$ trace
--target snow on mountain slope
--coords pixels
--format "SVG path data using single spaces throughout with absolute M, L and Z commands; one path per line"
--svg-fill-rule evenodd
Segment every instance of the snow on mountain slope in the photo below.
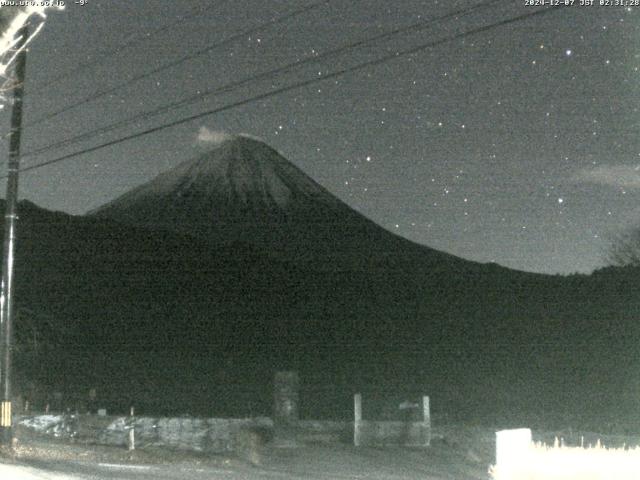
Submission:
M 113 206 L 120 208 L 148 196 L 184 198 L 189 197 L 198 198 L 213 197 L 228 203 L 239 201 L 241 205 L 255 204 L 267 208 L 284 210 L 293 197 L 317 197 L 330 204 L 335 204 L 334 198 L 327 192 L 274 150 L 259 141 L 240 136 L 223 142 L 216 148 L 197 159 L 184 162 L 174 169 L 160 175 L 153 181 L 118 199 Z
M 354 260 L 359 264 L 371 257 L 392 256 L 403 250 L 423 255 L 428 251 L 433 257 L 446 255 L 412 243 L 385 230 L 354 210 L 334 196 L 273 149 L 262 142 L 245 136 L 231 136 L 200 157 L 185 162 L 88 214 L 97 217 L 108 218 L 138 226 L 175 231 L 204 238 L 215 244 L 227 244 L 235 242 L 251 243 L 271 255 L 284 257 L 290 260 L 335 260 L 342 263 Z

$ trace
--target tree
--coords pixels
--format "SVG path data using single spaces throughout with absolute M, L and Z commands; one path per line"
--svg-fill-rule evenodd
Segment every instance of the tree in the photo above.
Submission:
M 640 226 L 626 230 L 614 237 L 608 250 L 606 255 L 606 259 L 609 264 L 613 266 L 640 266 Z

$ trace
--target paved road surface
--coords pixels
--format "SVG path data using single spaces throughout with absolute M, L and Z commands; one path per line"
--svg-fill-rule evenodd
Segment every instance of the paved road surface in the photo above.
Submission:
M 243 479 L 250 480 L 254 479 L 283 478 L 283 474 L 264 472 L 256 476 L 257 471 L 248 468 L 228 470 L 219 468 L 154 465 L 132 465 L 101 463 L 97 464 L 70 462 L 29 462 L 29 465 L 19 464 L 0 464 L 0 478 L 4 480 L 117 480 L 211 480 L 215 479 L 238 480 Z M 286 478 L 297 478 L 286 475 Z
M 261 466 L 255 467 L 247 463 L 237 462 L 214 465 L 203 463 L 185 462 L 158 464 L 107 463 L 70 460 L 51 460 L 33 459 L 17 461 L 13 464 L 0 464 L 0 480 L 203 480 L 296 480 L 300 479 L 319 480 L 337 479 L 342 480 L 486 480 L 488 463 L 479 459 L 461 455 L 461 451 L 449 447 L 424 450 L 380 449 L 355 448 L 346 446 L 314 446 L 278 452 L 265 459 Z

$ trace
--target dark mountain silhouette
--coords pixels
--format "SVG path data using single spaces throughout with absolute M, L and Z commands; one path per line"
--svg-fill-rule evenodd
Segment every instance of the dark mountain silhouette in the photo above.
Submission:
M 606 269 L 590 275 L 552 276 L 513 271 L 496 265 L 471 262 L 409 242 L 382 229 L 337 200 L 264 144 L 239 137 L 193 161 L 187 162 L 87 216 L 77 217 L 48 211 L 23 201 L 20 206 L 16 279 L 18 283 L 17 365 L 23 377 L 78 398 L 94 386 L 108 407 L 125 411 L 132 402 L 141 412 L 240 415 L 270 412 L 270 382 L 275 369 L 296 368 L 302 375 L 302 412 L 308 416 L 349 417 L 352 395 L 357 390 L 380 401 L 402 395 L 430 394 L 435 411 L 480 421 L 495 417 L 534 425 L 536 418 L 560 418 L 580 413 L 600 420 L 612 412 L 621 415 L 636 410 L 635 392 L 639 386 L 637 352 L 640 339 L 638 269 Z
M 187 161 L 92 212 L 88 216 L 112 219 L 133 225 L 188 234 L 220 246 L 239 241 L 249 243 L 271 256 L 297 262 L 314 262 L 316 267 L 335 268 L 366 266 L 394 256 L 404 259 L 416 255 L 424 261 L 429 255 L 433 261 L 457 263 L 455 257 L 414 244 L 383 229 L 336 198 L 269 146 L 257 140 L 237 135 L 197 158 Z

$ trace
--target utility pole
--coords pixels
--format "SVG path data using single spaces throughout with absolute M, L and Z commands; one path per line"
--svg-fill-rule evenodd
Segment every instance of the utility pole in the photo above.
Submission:
M 28 27 L 26 24 L 19 32 L 20 37 L 15 49 L 21 50 L 16 60 L 14 76 L 11 127 L 9 137 L 9 152 L 6 197 L 5 205 L 3 254 L 2 263 L 2 277 L 0 288 L 0 390 L 1 397 L 0 410 L 0 443 L 5 447 L 11 448 L 13 443 L 12 410 L 11 358 L 13 343 L 12 332 L 14 312 L 13 297 L 13 273 L 16 236 L 17 205 L 18 193 L 18 179 L 20 163 L 20 148 L 22 117 L 22 110 L 26 64 L 26 50 L 25 45 L 28 38 Z

